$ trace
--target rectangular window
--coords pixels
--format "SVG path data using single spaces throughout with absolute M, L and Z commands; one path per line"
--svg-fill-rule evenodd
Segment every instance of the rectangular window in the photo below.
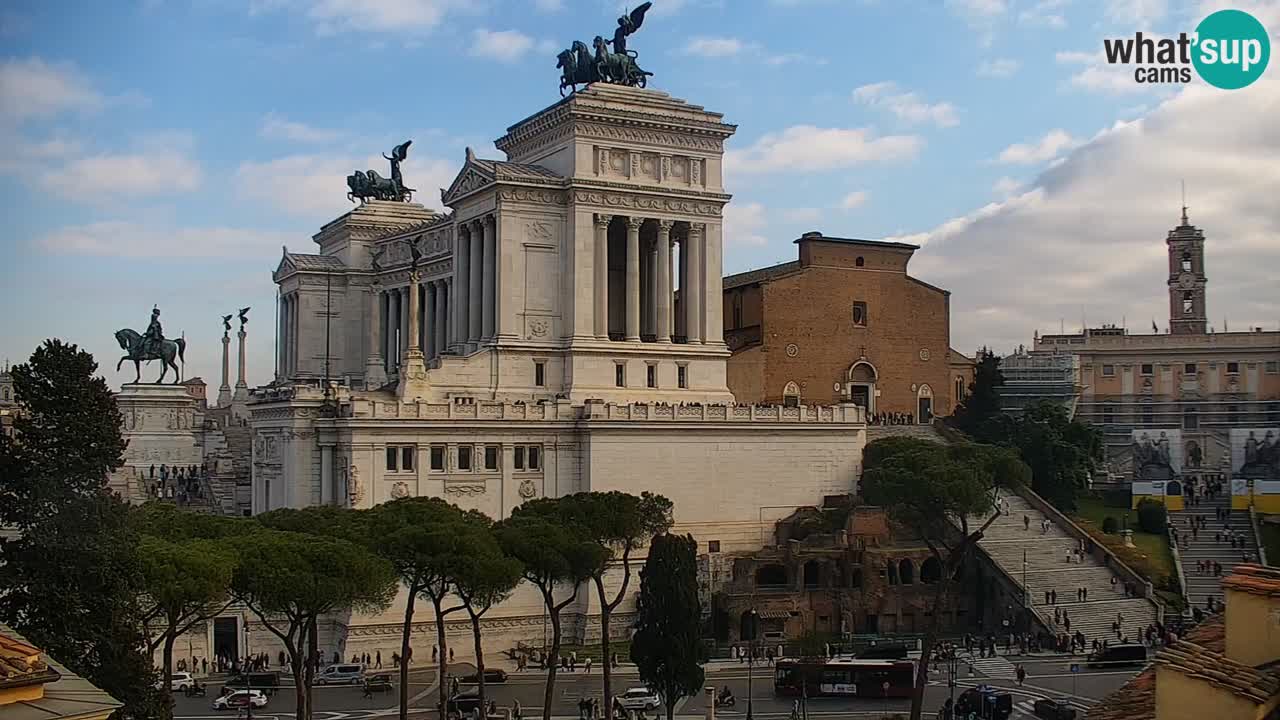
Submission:
M 535 367 L 535 373 L 534 384 L 538 387 L 545 387 L 545 362 L 538 361 L 534 363 Z
M 1154 374 L 1154 368 L 1153 364 L 1145 364 L 1145 363 L 1141 365 L 1141 374 L 1149 376 Z
M 484 468 L 487 470 L 497 470 L 499 466 L 499 452 L 500 448 L 496 446 L 486 446 L 484 449 Z
M 541 446 L 535 446 L 537 445 L 528 447 L 528 469 L 531 471 L 537 471 L 542 469 L 541 462 Z
M 687 380 L 687 366 L 683 365 L 679 365 L 677 370 L 678 382 L 678 387 L 682 389 L 687 389 L 688 385 Z
M 389 472 L 394 472 L 398 471 L 398 458 L 399 456 L 398 449 L 393 447 L 387 447 L 385 453 L 386 461 L 386 470 Z
M 625 387 L 625 365 L 621 363 L 617 363 L 615 366 L 615 387 Z
M 401 470 L 406 472 L 413 471 L 415 466 L 414 459 L 416 448 L 412 447 L 403 447 L 401 450 L 401 455 L 402 459 L 401 464 Z
M 1102 375 L 1105 377 L 1113 377 L 1115 374 L 1115 369 L 1114 365 L 1108 364 L 1104 364 L 1102 367 Z
M 1280 373 L 1280 361 L 1265 361 L 1265 373 L 1270 374 L 1276 374 Z
M 713 553 L 720 553 L 720 540 L 712 540 L 708 542 L 708 552 Z
M 472 454 L 473 448 L 470 446 L 459 446 L 457 450 L 457 467 L 459 471 L 472 471 Z
M 646 368 L 646 386 L 649 388 L 656 388 L 656 366 L 650 363 Z
M 513 463 L 514 470 L 525 470 L 525 460 L 526 450 L 524 446 L 514 446 Z
M 1226 370 L 1227 374 L 1239 374 L 1239 362 L 1226 362 Z
M 1191 375 L 1195 375 L 1197 371 L 1195 363 L 1184 363 L 1184 374 Z
M 866 327 L 868 324 L 868 316 L 867 303 L 863 302 L 854 302 L 852 306 L 852 320 L 854 325 L 858 327 Z
M 443 471 L 445 468 L 445 446 L 436 446 L 430 447 L 430 469 L 433 471 Z

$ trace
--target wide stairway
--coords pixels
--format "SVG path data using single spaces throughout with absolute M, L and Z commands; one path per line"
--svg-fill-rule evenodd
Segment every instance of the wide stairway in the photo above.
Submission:
M 1058 632 L 1066 632 L 1065 624 L 1054 625 L 1054 607 L 1065 611 L 1070 620 L 1070 633 L 1082 632 L 1090 645 L 1094 639 L 1116 642 L 1118 636 L 1110 629 L 1118 615 L 1122 617 L 1121 634 L 1136 642 L 1146 627 L 1158 618 L 1154 602 L 1144 598 L 1125 598 L 1122 581 L 1111 584 L 1113 573 L 1090 555 L 1083 555 L 1083 563 L 1066 563 L 1067 553 L 1078 546 L 1078 541 L 1050 520 L 1047 532 L 1042 532 L 1041 525 L 1045 516 L 1017 494 L 1003 494 L 1010 511 L 997 518 L 987 530 L 979 545 L 1017 584 L 1025 584 L 1030 603 L 1043 619 Z M 1052 590 L 1057 592 L 1056 604 L 1046 604 L 1045 593 Z M 1076 598 L 1079 587 L 1087 587 L 1087 601 L 1081 602 Z M 971 525 L 982 520 L 972 518 Z
M 1247 510 L 1230 511 L 1230 495 L 1224 494 L 1214 499 L 1202 499 L 1200 505 L 1169 513 L 1169 523 L 1178 530 L 1180 547 L 1185 535 L 1186 549 L 1179 549 L 1182 570 L 1186 583 L 1188 603 L 1205 611 L 1207 598 L 1211 596 L 1220 603 L 1224 600 L 1221 587 L 1221 579 L 1231 574 L 1232 567 L 1243 562 L 1245 553 L 1256 563 L 1259 554 Z M 1215 532 L 1226 532 L 1226 530 L 1244 537 L 1244 547 L 1233 548 L 1227 536 L 1215 541 Z M 1222 576 L 1214 576 L 1211 571 L 1200 573 L 1197 562 L 1216 561 L 1222 565 Z M 1191 532 L 1191 517 L 1196 515 L 1204 516 L 1206 526 L 1194 538 Z M 1215 520 L 1217 509 L 1228 510 L 1226 521 Z

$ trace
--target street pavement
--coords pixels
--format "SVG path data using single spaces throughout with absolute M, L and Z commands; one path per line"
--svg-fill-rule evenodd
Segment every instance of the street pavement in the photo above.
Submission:
M 1014 720 L 1033 719 L 1032 703 L 1041 698 L 1066 698 L 1082 713 L 1138 672 L 1138 668 L 1095 671 L 1078 664 L 1079 673 L 1070 672 L 1074 660 L 1061 656 L 974 658 L 972 667 L 962 666 L 956 681 L 955 695 L 983 683 L 1002 688 L 1014 695 Z M 753 716 L 766 720 L 790 717 L 793 699 L 774 697 L 771 667 L 757 665 L 753 671 L 745 664 L 721 661 L 708 664 L 706 685 L 721 688 L 727 685 L 737 698 L 737 707 L 717 709 L 717 716 L 733 720 L 745 717 L 748 694 L 752 698 Z M 378 693 L 372 698 L 364 698 L 361 687 L 351 686 L 314 687 L 315 720 L 371 720 L 398 715 L 397 691 Z M 542 671 L 511 672 L 507 683 L 487 685 L 488 696 L 505 710 L 518 698 L 525 718 L 541 716 L 546 676 Z M 870 718 L 909 711 L 909 700 L 895 699 L 810 698 L 808 715 L 812 718 L 861 717 Z M 577 704 L 581 699 L 601 696 L 601 677 L 598 666 L 591 673 L 558 671 L 552 716 L 567 719 L 578 718 Z M 435 718 L 437 697 L 435 667 L 415 667 L 410 674 L 410 713 L 416 718 Z M 210 703 L 217 695 L 219 682 L 210 678 L 208 698 L 175 697 L 175 717 L 184 720 L 233 720 L 234 711 L 212 711 Z M 292 720 L 295 705 L 292 685 L 287 685 L 253 716 L 262 720 Z M 925 695 L 925 713 L 934 713 L 949 695 L 945 666 L 942 673 L 933 673 Z M 617 695 L 640 685 L 635 666 L 624 666 L 614 671 L 613 693 Z M 676 707 L 676 715 L 683 718 L 703 717 L 705 710 L 703 696 L 685 699 Z M 1022 686 L 1013 677 L 1014 664 L 1022 664 L 1028 675 Z M 475 668 L 462 662 L 450 666 L 450 675 L 470 672 Z M 384 668 L 376 672 L 391 672 L 398 684 L 398 670 Z

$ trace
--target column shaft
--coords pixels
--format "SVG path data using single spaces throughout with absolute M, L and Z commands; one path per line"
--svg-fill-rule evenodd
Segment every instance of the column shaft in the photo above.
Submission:
M 247 387 L 246 378 L 246 349 L 245 345 L 246 335 L 243 324 L 238 333 L 238 362 L 237 387 L 242 388 Z
M 435 357 L 438 351 L 437 325 L 438 321 L 436 316 L 437 308 L 436 290 L 437 282 L 429 282 L 424 285 L 425 304 L 424 321 L 424 327 L 425 357 L 429 360 Z
M 694 225 L 687 233 L 685 243 L 688 247 L 686 273 L 685 277 L 687 288 L 682 288 L 682 300 L 684 304 L 687 342 L 691 344 L 702 342 L 701 303 L 702 297 L 702 236 Z
M 593 290 L 594 294 L 593 323 L 593 332 L 597 339 L 608 339 L 609 309 L 609 285 L 608 230 L 612 215 L 596 214 L 594 219 L 595 241 Z
M 395 327 L 393 313 L 394 309 L 391 291 L 383 290 L 380 294 L 382 337 L 384 368 L 386 372 L 391 372 L 394 367 Z
M 454 266 L 454 299 L 455 319 L 454 344 L 460 345 L 465 343 L 468 337 L 469 319 L 469 307 L 468 302 L 470 295 L 470 263 L 471 259 L 470 248 L 472 236 L 468 225 L 460 225 L 458 231 L 458 243 L 455 251 Z
M 643 218 L 629 217 L 626 222 L 627 229 L 626 250 L 626 314 L 625 341 L 640 341 L 640 260 L 639 231 Z
M 402 362 L 405 354 L 413 344 L 413 340 L 411 332 L 412 327 L 410 318 L 411 302 L 409 286 L 399 288 L 399 303 L 398 307 L 400 327 L 400 336 L 397 355 L 397 361 Z
M 406 354 L 415 351 L 421 352 L 420 337 L 421 324 L 419 285 L 415 272 L 410 278 L 410 284 L 404 289 L 408 302 L 408 311 L 406 319 L 406 326 L 409 330 L 409 339 L 404 348 Z
M 325 506 L 334 503 L 333 463 L 333 445 L 321 445 L 320 472 L 320 488 L 321 492 L 320 503 Z
M 470 260 L 469 265 L 468 311 L 467 341 L 472 344 L 478 344 L 482 333 L 482 322 L 483 306 L 481 298 L 483 290 L 483 230 L 481 221 L 473 221 L 471 225 Z
M 369 353 L 370 358 L 378 358 L 381 354 L 382 322 L 381 295 L 379 288 L 375 285 L 370 288 L 370 304 L 369 315 L 370 321 L 369 338 L 370 342 Z
M 662 220 L 658 223 L 656 268 L 657 272 L 656 285 L 656 318 L 657 322 L 655 332 L 657 342 L 671 342 L 671 330 L 670 325 L 672 296 L 670 270 L 670 233 L 673 223 L 668 220 Z
M 482 319 L 481 338 L 486 339 L 492 339 L 495 333 L 496 285 L 496 234 L 495 220 L 493 216 L 487 216 L 482 223 L 483 229 L 482 286 Z

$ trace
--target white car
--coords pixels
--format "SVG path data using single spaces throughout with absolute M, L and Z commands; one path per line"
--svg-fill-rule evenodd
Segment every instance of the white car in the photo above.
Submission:
M 615 698 L 615 702 L 621 705 L 626 711 L 651 711 L 657 709 L 662 703 L 661 699 L 657 692 L 646 688 L 641 687 L 628 689 L 624 694 Z
M 171 675 L 171 681 L 170 688 L 171 692 L 185 692 L 186 689 L 194 685 L 194 678 L 192 674 L 187 672 L 173 672 Z M 163 687 L 163 678 L 157 682 L 156 686 L 157 690 Z
M 212 709 L 217 710 L 224 710 L 230 708 L 239 708 L 249 704 L 254 708 L 261 708 L 266 706 L 268 701 L 264 693 L 259 690 L 239 690 L 217 698 L 212 703 Z

